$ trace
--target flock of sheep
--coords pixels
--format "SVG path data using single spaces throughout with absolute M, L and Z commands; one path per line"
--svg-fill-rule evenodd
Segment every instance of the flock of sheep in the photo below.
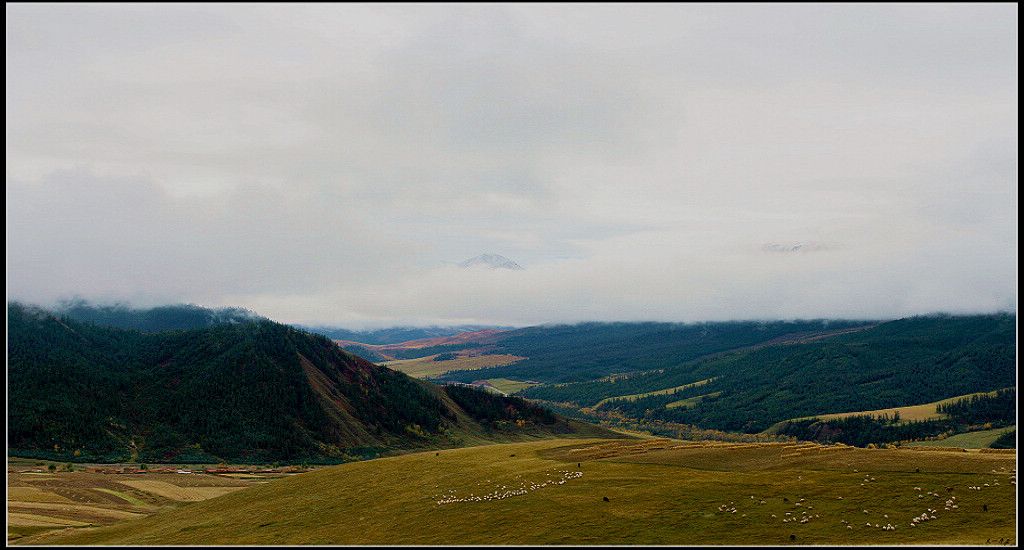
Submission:
M 456 496 L 457 490 L 452 488 L 438 497 L 433 497 L 437 505 L 449 504 L 459 502 L 471 502 L 494 501 L 526 494 L 532 491 L 551 486 L 563 485 L 569 480 L 582 477 L 583 472 L 578 470 L 554 470 L 555 476 L 550 472 L 545 473 L 545 478 L 542 482 L 519 481 L 518 486 L 512 487 L 505 485 L 499 485 L 493 491 L 480 495 L 470 494 L 464 497 Z M 519 480 L 523 475 L 517 475 L 515 479 Z M 490 483 L 492 480 L 487 480 L 483 483 Z
M 573 479 L 581 478 L 583 474 L 581 470 L 554 470 L 545 473 L 545 479 L 539 482 L 519 481 L 517 486 L 498 485 L 490 492 L 478 495 L 458 496 L 456 489 L 451 489 L 439 496 L 432 497 L 438 506 L 460 502 L 473 502 L 494 501 L 521 495 L 546 487 L 561 485 Z M 873 521 L 864 521 L 863 527 L 888 531 L 895 531 L 904 525 L 913 528 L 925 522 L 936 520 L 940 514 L 955 512 L 960 508 L 956 496 L 947 494 L 954 488 L 945 486 L 946 495 L 938 490 L 925 490 L 921 487 L 914 487 L 918 498 L 929 502 L 945 498 L 941 510 L 925 506 L 923 512 L 903 522 L 883 513 Z M 570 451 L 572 458 L 601 458 L 610 455 L 643 453 L 654 449 L 673 448 L 663 440 L 654 440 L 638 445 L 606 444 Z M 793 509 L 785 512 L 781 520 L 776 513 L 770 514 L 771 521 L 780 521 L 784 524 L 794 523 L 804 524 L 823 519 L 819 512 L 814 512 L 814 505 L 805 498 L 800 498 L 792 504 Z M 741 513 L 734 501 L 717 506 L 718 514 L 740 514 L 739 517 L 746 518 L 748 513 Z M 979 491 L 1001 484 L 994 478 L 989 484 L 966 486 L 968 490 Z M 1016 470 L 1005 471 L 1005 467 L 1003 472 L 992 472 L 1009 474 L 1009 483 L 1016 486 Z M 876 478 L 866 473 L 860 485 L 864 487 L 875 482 Z M 854 530 L 856 522 L 840 519 L 840 523 L 848 530 Z M 754 505 L 767 505 L 768 501 L 749 495 Z M 871 510 L 863 509 L 862 514 L 872 516 Z M 793 450 L 806 452 L 810 449 L 801 448 Z M 523 475 L 517 475 L 515 480 L 520 480 Z M 843 496 L 836 496 L 836 500 L 842 500 Z M 492 480 L 486 480 L 485 484 L 490 484 Z
M 806 498 L 801 498 L 793 503 L 793 510 L 785 512 L 781 520 L 776 513 L 769 514 L 772 520 L 779 520 L 782 524 L 795 523 L 804 524 L 821 518 L 820 513 L 813 513 L 814 505 L 808 502 Z M 884 513 L 875 522 L 865 521 L 863 527 L 878 529 L 885 531 L 895 531 L 902 523 L 889 517 L 888 513 Z M 906 524 L 911 529 L 924 522 L 938 519 L 940 511 L 934 508 L 925 507 L 925 511 L 909 520 Z M 925 491 L 920 487 L 914 487 L 919 499 L 933 499 L 944 498 L 942 492 L 929 490 Z M 951 495 L 946 498 L 941 512 L 952 512 L 959 509 L 957 497 Z M 717 508 L 718 513 L 736 514 L 739 510 L 733 501 L 726 504 L 720 504 Z M 982 485 L 968 486 L 967 489 L 980 491 L 986 488 L 1000 486 L 999 481 L 994 479 L 991 483 L 986 483 Z M 855 528 L 855 523 L 844 519 L 839 520 L 846 529 L 851 530 Z M 874 477 L 867 474 L 860 485 L 864 486 L 875 481 Z M 1010 480 L 1011 485 L 1016 485 L 1016 470 L 1009 470 Z M 764 505 L 768 502 L 751 495 L 750 499 L 754 500 L 756 505 Z M 871 510 L 863 509 L 862 513 L 870 516 Z M 946 492 L 952 491 L 952 487 L 947 487 Z M 748 514 L 744 513 L 740 517 L 746 518 Z M 842 501 L 842 495 L 835 498 Z M 987 504 L 983 508 L 987 510 Z

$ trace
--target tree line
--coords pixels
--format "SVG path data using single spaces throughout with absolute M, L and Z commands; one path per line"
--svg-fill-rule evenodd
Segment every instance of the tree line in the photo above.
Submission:
M 816 418 L 790 421 L 780 428 L 778 433 L 804 440 L 826 443 L 842 443 L 855 446 L 894 444 L 910 444 L 916 441 L 939 439 L 981 428 L 989 429 L 1015 425 L 1016 411 L 1015 388 L 998 390 L 994 395 L 981 395 L 960 399 L 948 404 L 937 405 L 937 411 L 946 417 L 933 420 L 902 422 L 897 414 L 892 417 L 885 415 L 853 415 L 836 419 L 821 420 Z

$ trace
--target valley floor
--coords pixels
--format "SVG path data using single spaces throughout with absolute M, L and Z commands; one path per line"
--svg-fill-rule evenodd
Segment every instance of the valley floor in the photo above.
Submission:
M 175 545 L 241 544 L 250 545 L 739 545 L 855 545 L 1016 544 L 1016 452 L 983 452 L 937 447 L 898 450 L 778 443 L 742 444 L 655 439 L 635 440 L 580 440 L 576 439 L 493 445 L 417 453 L 334 466 L 254 484 L 249 480 L 224 481 L 221 496 L 160 507 L 160 511 L 126 510 L 141 515 L 98 528 L 74 525 L 48 535 L 11 539 L 12 498 L 50 504 L 18 509 L 15 514 L 86 504 L 59 501 L 45 494 L 62 495 L 59 483 L 50 488 L 8 476 L 9 543 Z M 138 492 L 174 484 L 187 491 L 186 478 L 160 478 L 145 486 L 128 484 L 131 490 L 102 487 L 149 504 Z
M 208 465 L 197 467 L 182 465 L 152 466 L 143 471 L 138 465 L 74 465 L 71 471 L 62 466 L 51 471 L 45 461 L 9 457 L 7 475 L 7 543 L 25 543 L 54 532 L 106 525 L 147 516 L 186 503 L 209 499 L 297 472 L 294 468 L 275 469 Z

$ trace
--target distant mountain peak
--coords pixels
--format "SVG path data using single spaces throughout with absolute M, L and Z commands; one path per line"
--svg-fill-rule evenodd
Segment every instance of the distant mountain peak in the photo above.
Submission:
M 525 270 L 515 262 L 501 255 L 488 253 L 485 253 L 457 264 L 462 268 L 471 267 L 482 265 L 492 268 L 497 268 L 517 270 Z

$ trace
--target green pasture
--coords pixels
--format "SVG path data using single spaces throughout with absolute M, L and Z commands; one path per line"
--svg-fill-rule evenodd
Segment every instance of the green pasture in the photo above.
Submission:
M 712 378 L 707 379 L 691 383 L 650 392 L 634 394 L 629 395 L 612 397 L 603 399 L 596 404 L 595 407 L 612 400 L 622 399 L 630 401 L 649 396 L 660 395 L 667 394 L 693 387 L 698 387 L 704 385 L 714 379 Z
M 969 449 L 978 449 L 987 448 L 1003 434 L 1015 430 L 1015 425 L 1010 427 L 957 434 L 941 440 L 923 441 L 917 441 L 907 445 L 911 446 L 961 447 Z
M 723 392 L 713 392 L 711 393 L 692 397 L 676 401 L 666 404 L 666 408 L 686 407 L 687 408 L 695 406 L 707 397 L 716 397 Z
M 536 383 L 527 382 L 512 380 L 504 378 L 487 379 L 490 384 L 500 391 L 506 394 L 512 394 L 525 388 L 537 385 Z
M 35 541 L 46 545 L 546 545 L 768 545 L 813 544 L 862 545 L 931 544 L 979 544 L 1015 538 L 1015 454 L 852 449 L 835 452 L 807 452 L 782 445 L 685 446 L 640 452 L 626 448 L 636 440 L 545 440 L 416 453 L 322 468 L 134 520 L 94 529 L 81 529 Z M 621 446 L 616 456 L 587 460 L 576 447 Z M 925 512 L 930 518 L 910 527 Z

